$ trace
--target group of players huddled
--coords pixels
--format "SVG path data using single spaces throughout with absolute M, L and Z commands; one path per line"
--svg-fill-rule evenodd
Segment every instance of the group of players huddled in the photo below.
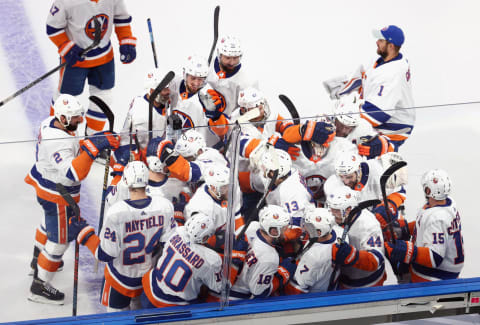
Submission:
M 403 159 L 398 150 L 413 129 L 414 113 L 401 108 L 413 106 L 410 88 L 410 67 L 399 51 L 404 35 L 398 27 L 390 26 L 377 32 L 377 53 L 381 56 L 369 70 L 360 69 L 351 77 L 334 78 L 325 82 L 325 87 L 334 101 L 332 113 L 296 122 L 279 115 L 241 64 L 243 52 L 238 38 L 227 36 L 220 39 L 215 60 L 210 66 L 205 58 L 194 54 L 185 61 L 182 75 L 177 76 L 154 98 L 150 97 L 164 75 L 158 68 L 146 74 L 145 93 L 133 99 L 121 133 L 101 131 L 78 141 L 75 136 L 77 127 L 83 120 L 84 109 L 73 95 L 60 94 L 53 104 L 53 115 L 41 124 L 36 163 L 25 180 L 36 188 L 37 199 L 45 211 L 44 221 L 37 229 L 30 300 L 62 305 L 65 295 L 49 284 L 63 262 L 62 256 L 71 240 L 87 247 L 98 260 L 106 263 L 100 301 L 109 311 L 183 305 L 205 301 L 218 301 L 225 282 L 231 287 L 229 299 L 235 300 L 384 285 L 387 259 L 401 282 L 417 282 L 457 278 L 463 266 L 463 243 L 459 213 L 450 194 L 451 182 L 446 172 L 436 169 L 425 172 L 421 181 L 426 200 L 415 221 L 409 222 L 403 217 L 407 168 L 397 170 L 386 182 L 386 201 L 382 196 L 380 177 L 389 167 Z M 73 211 L 56 191 L 55 183 L 62 183 L 75 200 L 79 201 L 80 183 L 87 175 L 93 162 L 106 149 L 113 149 L 111 164 L 112 176 L 107 198 L 105 219 L 99 233 L 84 220 L 73 217 Z M 224 263 L 226 228 L 234 223 L 235 233 L 227 280 Z M 348 218 L 350 212 L 361 202 L 375 199 L 381 202 Z M 235 122 L 240 124 L 239 146 L 233 146 L 229 140 Z M 148 125 L 149 103 L 153 103 L 152 129 Z M 239 183 L 240 191 L 232 187 L 232 176 Z M 233 163 L 238 166 L 237 173 L 231 176 Z M 266 203 L 257 208 L 259 201 Z

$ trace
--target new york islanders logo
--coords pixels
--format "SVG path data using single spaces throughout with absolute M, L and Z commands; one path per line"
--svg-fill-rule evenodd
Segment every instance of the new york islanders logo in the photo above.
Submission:
M 103 38 L 108 29 L 109 22 L 109 18 L 108 15 L 104 14 L 99 14 L 94 17 L 100 22 L 101 30 L 101 39 Z M 94 40 L 95 27 L 93 16 L 92 18 L 88 20 L 85 26 L 85 32 L 88 37 L 93 40 Z

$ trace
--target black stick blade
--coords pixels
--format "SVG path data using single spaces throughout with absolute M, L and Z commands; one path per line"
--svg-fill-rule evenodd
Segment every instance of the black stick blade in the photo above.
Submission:
M 294 124 L 296 125 L 300 124 L 300 118 L 297 110 L 294 104 L 293 103 L 286 95 L 281 94 L 280 93 L 279 98 L 286 107 L 293 119 Z

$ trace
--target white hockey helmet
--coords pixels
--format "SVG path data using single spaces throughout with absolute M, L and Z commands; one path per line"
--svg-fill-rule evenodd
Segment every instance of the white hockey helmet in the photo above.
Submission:
M 69 125 L 72 117 L 77 116 L 83 116 L 85 111 L 83 107 L 80 103 L 74 96 L 67 94 L 61 94 L 56 100 L 53 106 L 55 118 L 61 123 L 61 115 L 65 116 L 67 122 L 66 126 L 62 124 L 65 127 Z
M 139 161 L 130 161 L 126 166 L 123 172 L 123 180 L 125 184 L 126 184 L 128 188 L 139 188 L 146 187 L 148 183 L 149 177 L 149 172 L 147 166 L 143 162 Z
M 341 214 L 341 223 L 345 222 L 346 215 L 347 217 L 346 210 L 349 208 L 353 209 L 354 207 L 358 205 L 357 197 L 357 193 L 349 187 L 345 186 L 339 186 L 332 191 L 326 198 L 326 203 L 327 207 L 331 210 L 331 209 L 340 210 Z
M 185 226 L 185 231 L 187 236 L 191 242 L 199 244 L 205 243 L 208 239 L 214 233 L 215 229 L 213 218 L 201 212 L 197 212 L 191 216 L 191 218 L 186 221 Z
M 183 69 L 184 77 L 185 80 L 187 74 L 196 77 L 206 78 L 208 74 L 209 68 L 207 60 L 203 57 L 198 55 L 192 55 L 187 58 Z
M 309 209 L 306 212 L 303 225 L 304 229 L 308 232 L 310 238 L 322 237 L 330 233 L 332 229 L 334 222 L 334 217 L 328 209 L 324 208 L 315 208 Z M 320 231 L 320 234 L 317 232 Z
M 241 90 L 238 96 L 238 104 L 243 113 L 255 108 L 263 108 L 264 112 L 263 116 L 263 120 L 267 120 L 270 115 L 270 109 L 268 104 L 263 93 L 257 89 L 253 87 L 248 87 L 245 89 Z
M 434 169 L 428 171 L 424 173 L 421 179 L 421 183 L 424 190 L 425 195 L 436 200 L 445 200 L 450 193 L 452 184 L 450 179 L 446 171 L 439 169 Z
M 180 136 L 175 145 L 175 151 L 176 151 L 185 158 L 191 158 L 196 159 L 199 154 L 199 149 L 204 151 L 206 147 L 206 143 L 204 138 L 202 134 L 197 131 L 193 129 L 188 129 Z
M 342 97 L 335 103 L 335 107 L 333 111 L 336 119 L 342 124 L 349 127 L 357 127 L 360 121 L 359 106 L 359 100 L 356 94 L 350 94 Z
M 239 39 L 233 36 L 223 36 L 219 41 L 217 48 L 217 56 L 220 57 L 220 54 L 231 57 L 241 57 L 243 54 L 241 43 Z
M 286 176 L 291 170 L 292 166 L 292 162 L 289 154 L 283 150 L 274 148 L 264 152 L 261 158 L 261 167 L 263 171 L 263 176 L 266 178 L 270 178 L 268 176 L 270 172 L 276 170 L 276 165 L 278 162 L 278 168 L 279 172 L 278 174 L 278 178 Z
M 354 173 L 360 170 L 360 166 L 361 160 L 360 156 L 356 153 L 346 151 L 342 151 L 336 157 L 334 165 L 335 171 L 338 176 L 345 175 L 349 175 Z
M 147 92 L 151 89 L 155 89 L 163 79 L 165 75 L 165 73 L 160 70 L 161 69 L 156 68 L 151 70 L 147 73 L 144 83 L 144 87 Z
M 282 233 L 282 229 L 290 224 L 290 216 L 286 210 L 283 207 L 275 205 L 267 205 L 259 211 L 259 222 L 261 227 L 270 237 L 275 238 L 279 238 Z M 276 234 L 271 233 L 272 228 L 277 230 Z
M 210 190 L 216 198 L 218 200 L 226 199 L 227 194 L 230 180 L 230 170 L 227 166 L 220 164 L 208 164 L 207 168 L 206 168 L 202 174 L 204 178 L 205 182 L 209 187 Z

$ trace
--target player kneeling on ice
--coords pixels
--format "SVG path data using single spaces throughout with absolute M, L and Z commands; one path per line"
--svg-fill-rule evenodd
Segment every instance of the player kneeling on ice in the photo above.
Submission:
M 340 258 L 341 253 L 349 253 L 349 249 L 345 247 L 340 249 L 334 246 L 342 232 L 341 228 L 335 224 L 335 218 L 328 209 L 322 208 L 307 210 L 303 226 L 309 237 L 309 243 L 299 260 L 297 269 L 293 278 L 288 284 L 286 290 L 286 294 L 292 295 L 313 292 L 324 292 L 328 290 L 330 278 L 334 269 L 332 265 L 332 260 L 336 263 L 340 263 L 348 264 L 343 256 Z M 336 254 L 335 259 L 333 257 L 334 250 Z
M 341 289 L 381 286 L 386 278 L 382 230 L 379 223 L 373 214 L 366 209 L 363 209 L 358 217 L 353 219 L 348 233 L 349 245 L 344 243 L 335 245 L 332 252 L 332 260 L 336 263 L 341 265 L 341 272 L 339 280 L 339 284 Z M 336 223 L 344 227 L 345 220 L 351 210 L 358 205 L 355 191 L 345 186 L 336 189 L 327 196 L 327 206 L 335 217 Z
M 230 299 L 234 300 L 267 297 L 278 291 L 282 291 L 295 271 L 297 266 L 291 257 L 285 258 L 282 261 L 277 251 L 277 246 L 284 237 L 284 233 L 290 223 L 291 218 L 287 211 L 280 206 L 272 205 L 266 205 L 259 213 L 259 222 L 255 221 L 251 222 L 246 232 L 249 244 L 249 247 L 242 270 L 236 282 L 232 287 L 230 293 Z
M 129 189 L 130 199 L 118 202 L 108 210 L 100 235 L 95 234 L 93 227 L 87 225 L 85 221 L 74 222 L 75 227 L 81 230 L 77 238 L 78 243 L 86 246 L 98 260 L 106 262 L 101 297 L 101 303 L 107 307 L 107 311 L 116 311 L 134 309 L 139 307 L 139 297 L 142 292 L 142 277 L 153 265 L 153 256 L 160 248 L 176 227 L 173 214 L 173 207 L 170 201 L 159 196 L 149 197 L 146 193 L 146 188 L 148 181 L 148 170 L 143 162 L 132 161 L 124 169 L 123 180 Z
M 392 243 L 385 243 L 386 254 L 392 265 L 405 264 L 410 265 L 411 282 L 423 282 L 458 278 L 464 264 L 464 251 L 460 215 L 457 210 L 455 201 L 449 196 L 451 189 L 451 180 L 444 170 L 434 169 L 425 173 L 422 177 L 421 182 L 427 203 L 418 211 L 416 221 L 402 227 L 403 238 L 408 240 L 413 232 L 412 238 L 408 241 L 399 239 Z
M 36 231 L 34 253 L 31 265 L 34 271 L 34 277 L 30 290 L 31 294 L 28 299 L 37 302 L 57 304 L 64 304 L 64 294 L 50 285 L 55 273 L 62 264 L 62 257 L 68 246 L 69 242 L 75 239 L 78 230 L 69 225 L 75 212 L 65 201 L 57 190 L 56 183 L 63 185 L 77 203 L 80 198 L 80 185 L 82 180 L 86 178 L 95 159 L 103 149 L 118 149 L 120 138 L 115 134 L 107 131 L 98 133 L 86 140 L 77 141 L 76 134 L 77 127 L 83 120 L 84 109 L 75 97 L 62 93 L 54 103 L 55 116 L 46 118 L 41 124 L 37 147 L 37 160 L 24 181 L 36 189 L 37 200 L 44 210 L 44 219 Z
M 142 281 L 144 290 L 142 297 L 142 307 L 147 308 L 177 306 L 200 302 L 198 298 L 202 285 L 206 286 L 212 291 L 218 294 L 222 288 L 222 260 L 220 255 L 205 245 L 208 239 L 215 231 L 214 223 L 211 217 L 199 212 L 193 216 L 181 227 L 177 227 L 168 239 L 156 267 L 145 274 Z M 232 264 L 241 266 L 246 254 L 246 242 L 240 241 L 234 244 L 232 255 L 233 257 Z M 237 270 L 231 269 L 231 275 L 236 276 Z

